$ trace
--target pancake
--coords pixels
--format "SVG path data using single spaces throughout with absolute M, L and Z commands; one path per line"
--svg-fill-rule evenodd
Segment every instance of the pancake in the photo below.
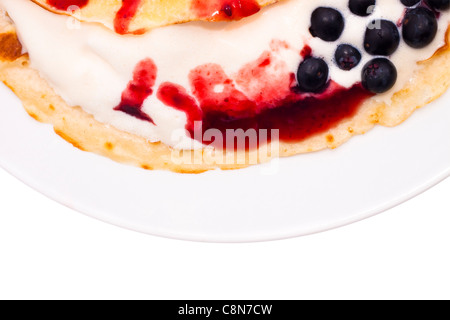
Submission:
M 346 117 L 330 128 L 300 141 L 282 141 L 268 144 L 267 150 L 260 152 L 262 147 L 250 150 L 232 151 L 213 150 L 209 148 L 190 150 L 179 150 L 160 142 L 151 142 L 144 137 L 117 129 L 110 125 L 98 121 L 80 106 L 71 106 L 58 95 L 50 84 L 41 76 L 39 71 L 31 68 L 28 54 L 24 53 L 13 23 L 4 12 L 0 18 L 0 79 L 19 97 L 28 113 L 38 121 L 52 124 L 56 133 L 79 149 L 108 157 L 114 160 L 148 169 L 162 169 L 185 173 L 196 173 L 218 168 L 223 169 L 235 169 L 258 163 L 265 162 L 275 157 L 282 157 L 322 150 L 326 148 L 336 148 L 353 136 L 365 133 L 378 124 L 385 126 L 396 126 L 403 122 L 417 109 L 436 99 L 446 91 L 450 84 L 450 49 L 448 45 L 439 48 L 431 58 L 419 62 L 415 72 L 402 88 L 396 91 L 388 101 L 381 101 L 375 96 L 365 100 L 351 117 Z M 450 32 L 446 32 L 446 44 L 450 42 Z
M 277 2 L 277 0 L 122 0 L 32 0 L 43 7 L 56 13 L 72 15 L 78 19 L 89 22 L 96 22 L 101 23 L 120 34 L 133 33 L 142 33 L 156 27 L 173 24 L 199 20 L 213 21 L 236 20 L 249 16 L 259 11 L 261 7 Z

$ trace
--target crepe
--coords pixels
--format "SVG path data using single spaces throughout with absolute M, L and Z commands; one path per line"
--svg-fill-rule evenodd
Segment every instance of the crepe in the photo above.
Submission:
M 277 2 L 279 0 L 233 0 L 229 1 L 221 0 L 104 0 L 72 0 L 68 1 L 52 0 L 32 0 L 45 8 L 54 12 L 71 15 L 82 21 L 101 23 L 120 34 L 133 33 L 142 33 L 150 29 L 161 26 L 197 20 L 219 21 L 226 20 L 236 20 L 257 13 L 261 7 Z
M 282 142 L 274 147 L 269 144 L 268 149 L 275 151 L 260 153 L 258 149 L 243 151 L 214 151 L 206 148 L 195 150 L 176 150 L 162 143 L 152 143 L 139 136 L 121 131 L 109 125 L 100 123 L 78 106 L 70 106 L 58 96 L 48 83 L 40 76 L 38 71 L 31 68 L 28 55 L 22 53 L 22 48 L 16 34 L 14 24 L 3 12 L 0 16 L 0 80 L 13 90 L 23 103 L 26 110 L 32 117 L 39 121 L 52 124 L 56 133 L 79 149 L 99 154 L 120 162 L 134 165 L 147 169 L 162 169 L 186 173 L 196 173 L 218 168 L 223 169 L 235 169 L 258 163 L 265 162 L 276 156 L 283 157 L 330 148 L 336 148 L 353 136 L 367 132 L 377 124 L 385 126 L 396 126 L 409 117 L 413 111 L 435 99 L 445 92 L 450 84 L 450 47 L 446 45 L 438 50 L 432 58 L 419 63 L 419 68 L 403 89 L 395 93 L 389 105 L 379 102 L 374 98 L 370 98 L 361 105 L 355 115 L 342 121 L 331 129 L 298 142 Z M 450 33 L 446 33 L 447 44 L 450 40 Z M 224 157 L 229 160 L 223 162 Z

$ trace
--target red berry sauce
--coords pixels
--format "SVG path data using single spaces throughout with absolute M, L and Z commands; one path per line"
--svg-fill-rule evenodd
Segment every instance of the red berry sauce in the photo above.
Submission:
M 326 90 L 319 94 L 301 93 L 296 86 L 295 75 L 287 70 L 287 66 L 281 61 L 274 58 L 270 52 L 265 52 L 259 59 L 244 66 L 233 79 L 228 76 L 218 64 L 208 64 L 200 66 L 191 71 L 189 77 L 192 95 L 184 88 L 176 84 L 165 82 L 159 88 L 156 97 L 166 105 L 186 113 L 187 119 L 186 129 L 193 138 L 203 137 L 206 131 L 210 129 L 218 129 L 225 138 L 227 129 L 242 129 L 246 131 L 254 128 L 259 135 L 259 129 L 267 129 L 270 137 L 270 129 L 279 129 L 279 137 L 281 141 L 298 142 L 319 133 L 325 132 L 356 113 L 360 104 L 373 95 L 365 89 L 359 83 L 348 89 L 342 87 L 332 81 Z M 195 121 L 201 121 L 202 134 L 195 133 Z M 200 141 L 200 142 L 222 148 L 227 146 L 214 144 L 214 141 Z
M 304 59 L 310 57 L 311 57 L 312 53 L 312 48 L 309 46 L 307 45 L 301 50 L 300 55 L 300 56 L 304 58 Z
M 88 4 L 89 0 L 47 0 L 47 3 L 56 9 L 63 11 L 67 11 L 70 6 L 76 6 L 80 8 L 84 7 Z
M 208 129 L 217 129 L 221 131 L 224 138 L 227 129 L 242 129 L 246 131 L 254 128 L 259 135 L 259 129 L 267 129 L 269 133 L 271 129 L 279 129 L 279 140 L 294 142 L 301 141 L 313 135 L 326 131 L 336 125 L 341 121 L 355 114 L 360 104 L 372 95 L 359 84 L 347 89 L 332 82 L 326 91 L 318 95 L 313 95 L 296 92 L 295 88 L 290 89 L 290 93 L 283 98 L 271 97 L 271 102 L 260 100 L 250 100 L 240 91 L 235 88 L 222 73 L 216 73 L 210 78 L 204 76 L 212 66 L 205 66 L 196 71 L 201 72 L 191 78 L 195 96 L 199 102 L 199 104 L 182 88 L 176 85 L 167 83 L 159 88 L 157 97 L 165 104 L 185 112 L 188 120 L 186 127 L 192 138 L 201 136 L 194 133 L 194 122 L 202 120 L 202 137 Z M 222 83 L 225 87 L 223 93 L 217 93 L 212 89 L 214 83 Z M 210 141 L 199 141 L 206 144 Z M 216 145 L 212 142 L 215 147 L 225 147 Z
M 200 18 L 212 21 L 220 21 L 239 20 L 243 18 L 254 14 L 258 12 L 261 8 L 258 3 L 254 0 L 193 0 L 191 6 L 191 10 Z
M 212 21 L 221 21 L 238 20 L 256 13 L 260 10 L 259 4 L 254 0 L 193 0 L 191 7 L 191 11 L 199 18 L 200 18 Z M 129 27 L 132 20 L 136 14 L 138 9 L 141 4 L 142 0 L 122 0 L 122 6 L 116 14 L 114 21 L 114 28 L 117 33 L 121 34 L 125 34 L 129 33 Z M 47 0 L 48 4 L 56 9 L 63 11 L 67 11 L 70 6 L 75 6 L 82 8 L 88 4 L 89 0 Z M 131 32 L 135 34 L 141 34 L 145 32 L 145 30 L 141 29 Z
M 141 0 L 122 0 L 122 8 L 118 11 L 114 20 L 114 27 L 116 32 L 120 34 L 125 34 L 129 32 L 129 26 L 137 11 L 141 3 Z M 144 31 L 139 30 L 132 33 L 138 34 Z
M 157 68 L 152 59 L 143 59 L 135 68 L 133 74 L 133 79 L 128 83 L 127 88 L 123 91 L 120 104 L 114 108 L 114 110 L 123 112 L 136 118 L 153 123 L 154 123 L 150 116 L 142 111 L 143 102 L 153 93 L 153 87 L 155 83 L 157 72 Z
M 142 0 L 122 0 L 122 6 L 116 14 L 114 21 L 114 27 L 116 32 L 120 34 L 125 34 L 129 33 L 129 26 L 137 11 L 140 5 Z M 82 8 L 88 4 L 89 0 L 47 0 L 48 4 L 56 9 L 63 11 L 67 11 L 70 6 L 76 6 Z M 132 33 L 139 34 L 144 32 L 144 30 L 137 30 Z

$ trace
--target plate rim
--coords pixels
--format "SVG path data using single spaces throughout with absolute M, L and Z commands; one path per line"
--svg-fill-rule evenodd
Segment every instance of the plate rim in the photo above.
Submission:
M 7 160 L 0 156 L 0 166 L 7 172 L 21 181 L 34 190 L 52 200 L 69 208 L 81 213 L 86 216 L 126 229 L 149 235 L 173 239 L 199 242 L 218 243 L 242 243 L 261 242 L 295 238 L 323 232 L 345 226 L 374 216 L 399 205 L 415 197 L 441 182 L 450 176 L 450 164 L 445 164 L 445 169 L 427 175 L 428 179 L 422 181 L 407 189 L 399 193 L 397 197 L 393 198 L 386 202 L 359 212 L 350 216 L 341 217 L 326 223 L 311 227 L 297 226 L 294 231 L 275 230 L 275 232 L 265 233 L 265 235 L 248 236 L 244 237 L 239 234 L 228 233 L 227 235 L 222 235 L 213 237 L 200 234 L 194 235 L 188 231 L 180 232 L 179 230 L 173 231 L 169 231 L 162 228 L 155 228 L 149 229 L 148 225 L 140 228 L 129 222 L 123 220 L 119 221 L 116 217 L 108 217 L 108 213 L 104 212 L 98 208 L 88 208 L 83 204 L 79 204 L 69 203 L 64 195 L 59 194 L 53 190 L 45 189 L 45 183 L 41 187 L 38 181 L 34 181 L 33 177 L 27 176 L 26 172 L 21 172 L 20 168 L 7 162 Z M 25 116 L 28 121 L 38 125 L 42 125 L 29 117 L 23 109 L 19 101 L 12 92 L 8 93 L 18 102 L 21 109 L 19 112 Z M 112 162 L 112 160 L 86 152 L 82 152 L 83 155 L 88 154 Z M 450 92 L 448 92 L 445 98 L 440 101 L 450 102 Z M 0 89 L 0 99 L 5 100 L 5 91 Z M 57 138 L 53 132 L 48 132 L 52 137 Z M 65 144 L 68 142 L 60 140 Z M 71 146 L 74 150 L 80 151 Z M 122 167 L 127 165 L 119 164 Z M 51 126 L 43 124 L 48 127 L 52 127 Z

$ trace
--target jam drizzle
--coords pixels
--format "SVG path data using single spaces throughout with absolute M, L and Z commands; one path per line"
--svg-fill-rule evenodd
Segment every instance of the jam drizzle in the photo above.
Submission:
M 259 12 L 261 8 L 258 3 L 254 0 L 193 0 L 191 6 L 191 11 L 199 18 L 211 21 L 222 21 L 239 20 Z
M 114 27 L 116 32 L 120 34 L 125 34 L 129 33 L 129 28 L 130 24 L 136 13 L 140 5 L 142 0 L 122 0 L 122 6 L 115 16 L 114 23 Z M 138 34 L 143 33 L 143 30 L 137 30 L 132 33 Z
M 122 5 L 116 14 L 114 21 L 114 27 L 115 31 L 119 34 L 125 34 L 129 33 L 129 27 L 132 20 L 135 16 L 140 5 L 143 0 L 122 0 Z M 89 2 L 89 0 L 47 0 L 48 4 L 56 9 L 63 11 L 67 11 L 71 6 L 76 6 L 80 9 L 86 6 Z M 135 34 L 140 34 L 144 32 L 144 30 L 139 30 L 131 32 Z
M 114 110 L 123 112 L 138 119 L 154 124 L 152 118 L 142 111 L 143 103 L 153 92 L 153 87 L 155 83 L 157 72 L 157 68 L 152 59 L 147 58 L 138 63 L 133 72 L 133 79 L 128 83 L 127 88 L 123 91 L 120 104 L 114 108 Z
M 89 0 L 47 0 L 48 4 L 56 9 L 63 11 L 67 11 L 71 6 L 76 6 L 80 8 L 84 7 L 88 4 Z
M 197 18 L 213 21 L 223 21 L 238 20 L 256 13 L 260 10 L 259 4 L 254 0 L 193 0 L 190 8 L 191 10 Z M 125 34 L 130 33 L 129 27 L 132 20 L 135 16 L 143 0 L 122 0 L 122 5 L 116 14 L 114 20 L 114 29 L 119 34 Z M 89 2 L 89 0 L 47 0 L 48 4 L 56 9 L 63 11 L 67 11 L 69 7 L 74 6 L 81 8 L 85 7 Z M 132 34 L 141 34 L 145 32 L 144 28 L 131 32 Z
M 192 70 L 189 75 L 190 90 L 174 83 L 166 82 L 162 83 L 157 90 L 156 97 L 167 106 L 185 113 L 187 118 L 186 129 L 192 138 L 218 148 L 227 148 L 226 141 L 204 141 L 205 133 L 210 129 L 219 130 L 224 137 L 229 129 L 245 134 L 248 129 L 254 129 L 260 142 L 261 129 L 267 130 L 269 142 L 271 138 L 270 133 L 272 129 L 277 129 L 280 141 L 299 142 L 316 134 L 325 132 L 356 113 L 360 104 L 373 95 L 358 83 L 347 89 L 332 81 L 324 92 L 317 94 L 301 92 L 297 86 L 295 76 L 284 61 L 278 58 L 270 51 L 266 51 L 257 60 L 244 65 L 231 79 L 218 64 L 204 64 Z M 154 124 L 153 120 L 141 110 L 143 103 L 153 92 L 157 71 L 155 64 L 151 59 L 145 59 L 136 66 L 132 79 L 122 94 L 122 101 L 114 110 L 121 111 L 141 120 Z M 200 128 L 202 132 L 194 132 Z
M 193 134 L 195 123 L 195 121 L 202 121 L 202 112 L 198 106 L 196 100 L 188 94 L 186 90 L 181 86 L 169 82 L 161 83 L 157 93 L 157 98 L 161 101 L 166 105 L 178 110 L 186 113 L 187 117 L 187 122 L 186 126 L 187 130 L 191 131 L 191 135 Z
M 243 67 L 238 73 L 234 80 L 228 77 L 220 66 L 215 64 L 207 64 L 192 70 L 189 77 L 193 96 L 190 96 L 186 89 L 178 85 L 170 83 L 161 84 L 156 97 L 166 105 L 186 113 L 187 119 L 186 129 L 195 140 L 202 136 L 201 142 L 219 148 L 226 148 L 225 141 L 220 141 L 221 145 L 204 141 L 205 132 L 211 129 L 218 129 L 224 137 L 228 129 L 245 131 L 252 129 L 256 130 L 256 135 L 260 134 L 260 129 L 266 129 L 269 134 L 271 129 L 278 129 L 280 141 L 296 142 L 301 141 L 315 134 L 325 132 L 345 119 L 354 115 L 363 101 L 373 95 L 362 87 L 359 83 L 348 89 L 340 86 L 332 81 L 327 89 L 322 94 L 311 94 L 299 92 L 295 84 L 295 75 L 288 72 L 287 68 L 282 61 L 276 61 L 268 51 L 257 60 Z M 198 128 L 193 124 L 197 121 L 201 121 L 201 134 L 194 132 Z M 235 84 L 239 84 L 240 90 Z
M 312 56 L 312 48 L 310 46 L 306 45 L 300 52 L 300 56 L 304 59 L 305 59 Z

